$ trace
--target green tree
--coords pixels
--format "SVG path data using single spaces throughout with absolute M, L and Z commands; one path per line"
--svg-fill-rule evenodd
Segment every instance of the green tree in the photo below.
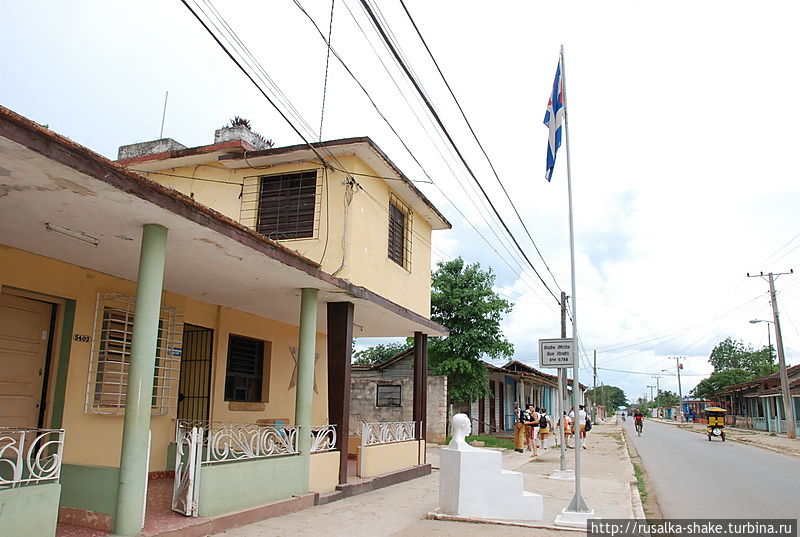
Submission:
M 597 388 L 588 390 L 586 392 L 591 398 L 594 403 L 604 406 L 608 409 L 616 410 L 619 406 L 627 406 L 628 404 L 626 396 L 623 390 L 614 386 L 598 386 Z
M 429 344 L 429 362 L 432 374 L 448 376 L 448 398 L 455 403 L 489 395 L 486 370 L 480 359 L 485 357 L 495 359 L 512 356 L 515 348 L 503 335 L 500 325 L 503 314 L 510 312 L 514 306 L 492 290 L 496 278 L 491 270 L 482 270 L 479 263 L 466 264 L 460 257 L 451 261 L 438 263 L 432 278 L 431 319 L 449 328 L 451 333 L 446 337 L 431 340 Z
M 774 351 L 771 346 L 766 346 L 758 351 L 740 341 L 728 337 L 716 345 L 710 354 L 709 361 L 714 367 L 714 372 L 737 369 L 748 371 L 755 378 L 773 373 L 777 370 Z
M 672 407 L 677 406 L 680 402 L 678 395 L 670 391 L 662 391 L 654 400 L 656 407 Z
M 380 344 L 358 351 L 353 354 L 353 364 L 372 364 L 379 363 L 395 356 L 408 348 L 407 343 L 395 342 L 397 343 Z
M 703 380 L 692 390 L 692 394 L 697 398 L 713 400 L 724 389 L 729 386 L 746 382 L 754 378 L 753 373 L 742 369 L 728 369 L 720 371 L 716 371 L 707 378 Z

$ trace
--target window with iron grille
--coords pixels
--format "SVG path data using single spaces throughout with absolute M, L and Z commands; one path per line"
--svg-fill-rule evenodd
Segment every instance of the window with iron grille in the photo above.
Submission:
M 256 228 L 258 232 L 274 240 L 309 238 L 316 236 L 317 228 L 317 206 L 319 202 L 316 170 L 261 177 Z
M 127 381 L 131 352 L 135 305 L 135 298 L 115 293 L 98 294 L 93 333 L 85 407 L 85 412 L 101 414 L 123 414 L 126 403 Z M 158 327 L 152 399 L 152 414 L 157 415 L 166 415 L 176 408 L 182 346 L 182 324 L 180 316 L 174 308 L 162 305 Z
M 376 393 L 376 406 L 381 407 L 401 407 L 401 385 L 378 385 Z
M 262 402 L 262 393 L 265 351 L 265 341 L 234 335 L 229 335 L 228 356 L 226 371 L 225 394 L 225 401 L 242 402 Z
M 411 210 L 394 195 L 390 193 L 389 206 L 388 241 L 388 257 L 393 261 L 410 272 L 411 256 Z

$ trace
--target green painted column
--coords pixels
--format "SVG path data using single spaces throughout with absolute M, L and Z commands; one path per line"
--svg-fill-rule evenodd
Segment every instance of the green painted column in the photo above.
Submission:
M 146 496 L 150 434 L 150 425 L 154 372 L 166 251 L 167 229 L 155 224 L 146 224 L 143 229 L 138 275 L 130 361 L 128 373 L 124 422 L 116 514 L 114 521 L 114 533 L 120 535 L 139 535 L 143 525 Z
M 297 376 L 295 418 L 295 423 L 298 427 L 298 448 L 302 456 L 306 458 L 304 483 L 308 484 L 308 476 L 310 460 L 311 436 L 310 430 L 312 415 L 313 391 L 317 324 L 318 290 L 311 288 L 303 288 L 301 292 L 301 305 L 299 329 Z

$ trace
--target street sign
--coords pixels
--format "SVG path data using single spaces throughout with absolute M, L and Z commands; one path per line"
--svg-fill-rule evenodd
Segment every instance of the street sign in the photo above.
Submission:
M 563 339 L 539 339 L 539 345 L 540 367 L 545 368 L 564 368 L 573 367 L 575 362 L 574 338 L 565 338 Z

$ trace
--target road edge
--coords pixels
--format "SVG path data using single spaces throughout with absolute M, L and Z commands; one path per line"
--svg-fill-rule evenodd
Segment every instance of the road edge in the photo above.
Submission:
M 631 440 L 629 431 L 623 425 L 621 428 L 627 449 L 627 454 L 635 475 L 636 480 L 630 484 L 633 498 L 634 516 L 637 519 L 658 519 L 663 518 L 663 514 L 657 499 L 656 493 L 652 486 L 643 462 L 635 446 Z M 647 494 L 647 500 L 646 505 L 642 498 L 639 489 L 638 484 L 640 477 L 636 472 L 637 467 L 639 468 L 642 476 L 642 481 Z

